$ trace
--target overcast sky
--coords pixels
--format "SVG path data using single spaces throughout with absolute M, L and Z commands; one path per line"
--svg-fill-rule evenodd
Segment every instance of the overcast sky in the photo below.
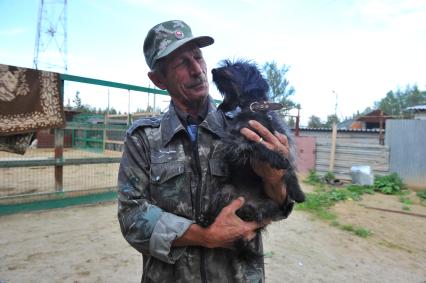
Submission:
M 292 100 L 302 105 L 302 121 L 306 123 L 309 116 L 316 115 L 323 120 L 335 111 L 336 95 L 338 104 L 337 113 L 341 118 L 363 110 L 385 96 L 388 91 L 416 84 L 423 91 L 426 87 L 426 1 L 422 0 L 270 0 L 203 1 L 105 0 L 68 0 L 67 58 L 69 74 L 152 87 L 146 75 L 148 70 L 142 53 L 142 44 L 147 31 L 154 25 L 162 21 L 180 19 L 188 23 L 196 35 L 211 35 L 215 40 L 215 44 L 202 49 L 210 71 L 221 60 L 227 58 L 242 58 L 254 60 L 260 65 L 272 60 L 290 67 L 287 77 L 296 92 Z M 33 63 L 39 4 L 38 0 L 0 0 L 0 63 L 33 68 Z M 103 108 L 107 105 L 107 89 L 89 88 L 81 84 L 71 84 L 67 86 L 66 101 L 72 99 L 78 89 L 84 103 Z M 128 93 L 110 89 L 111 106 L 127 112 L 128 106 Z M 130 109 L 145 108 L 147 104 L 143 94 L 131 93 Z M 166 97 L 157 97 L 156 105 L 165 104 Z M 215 87 L 211 85 L 211 93 L 215 98 L 220 97 Z M 61 1 L 45 0 L 46 3 Z

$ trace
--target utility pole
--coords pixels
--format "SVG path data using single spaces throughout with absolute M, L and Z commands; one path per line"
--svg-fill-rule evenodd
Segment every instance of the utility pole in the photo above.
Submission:
M 338 100 L 338 96 L 337 91 L 336 93 L 333 89 L 332 91 L 335 95 L 335 114 L 334 112 L 336 119 L 337 117 L 337 112 Z

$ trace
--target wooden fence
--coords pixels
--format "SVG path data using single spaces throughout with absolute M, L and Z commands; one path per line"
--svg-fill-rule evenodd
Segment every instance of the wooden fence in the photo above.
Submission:
M 348 143 L 339 142 L 337 138 L 334 157 L 334 167 L 332 172 L 338 179 L 351 180 L 351 166 L 363 165 L 370 166 L 373 174 L 376 175 L 384 175 L 389 174 L 389 147 L 387 146 L 372 144 Z M 327 173 L 329 169 L 332 146 L 332 142 L 318 141 L 317 139 L 316 146 L 316 156 L 315 169 L 319 174 L 323 175 Z

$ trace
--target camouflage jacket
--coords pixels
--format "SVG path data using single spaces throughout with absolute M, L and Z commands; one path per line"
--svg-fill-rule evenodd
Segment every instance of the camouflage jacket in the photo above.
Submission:
M 118 217 L 123 235 L 130 245 L 143 254 L 143 273 L 142 282 L 264 282 L 264 268 L 263 259 L 249 265 L 236 259 L 229 249 L 210 249 L 196 246 L 180 247 L 172 247 L 172 242 L 186 231 L 190 225 L 201 219 L 209 204 L 209 196 L 215 188 L 214 184 L 225 181 L 228 176 L 228 171 L 223 159 L 221 148 L 221 140 L 226 122 L 226 117 L 211 104 L 206 119 L 199 124 L 196 142 L 192 144 L 187 130 L 180 122 L 173 107 L 160 119 L 143 119 L 138 121 L 128 130 L 118 178 Z M 260 232 L 256 239 L 258 250 L 263 252 Z

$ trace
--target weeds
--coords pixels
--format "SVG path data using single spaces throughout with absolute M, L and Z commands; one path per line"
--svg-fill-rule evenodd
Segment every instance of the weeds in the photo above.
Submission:
M 426 189 L 423 190 L 416 193 L 416 194 L 420 199 L 421 203 L 424 205 L 426 205 Z
M 372 235 L 372 232 L 368 229 L 362 227 L 358 227 L 354 230 L 354 234 L 360 237 L 365 238 Z
M 338 223 L 337 215 L 328 210 L 339 201 L 351 200 L 360 201 L 363 194 L 373 194 L 379 192 L 386 194 L 399 195 L 399 198 L 403 205 L 401 210 L 410 210 L 409 206 L 414 203 L 408 196 L 409 192 L 399 176 L 395 173 L 383 176 L 376 176 L 373 186 L 351 184 L 344 187 L 338 188 L 334 186 L 330 186 L 330 181 L 336 178 L 330 171 L 322 177 L 318 175 L 316 171 L 311 170 L 303 182 L 316 186 L 314 192 L 310 193 L 306 193 L 306 199 L 304 203 L 298 204 L 296 208 L 300 210 L 309 212 L 315 215 L 319 218 L 330 222 L 330 225 L 334 226 L 364 238 L 369 236 L 373 233 L 366 228 L 360 227 L 355 227 L 351 225 Z M 421 200 L 422 204 L 426 205 L 426 189 L 416 193 Z
M 330 225 L 338 227 L 343 230 L 352 232 L 356 235 L 363 237 L 369 236 L 372 232 L 364 232 L 368 229 L 357 227 L 359 228 L 350 228 L 350 226 L 340 224 L 337 220 L 337 215 L 328 210 L 338 202 L 351 199 L 356 200 L 360 200 L 362 194 L 375 192 L 369 186 L 350 185 L 345 188 L 325 187 L 317 188 L 314 192 L 305 194 L 307 195 L 305 202 L 297 205 L 297 209 L 304 211 L 307 211 L 315 215 L 322 220 L 331 221 Z
M 308 174 L 304 181 L 306 183 L 313 185 L 317 185 L 321 183 L 321 176 L 320 178 L 315 170 L 309 170 Z
M 388 175 L 382 176 L 376 176 L 374 182 L 374 186 L 375 190 L 385 194 L 396 194 L 400 193 L 407 188 L 405 186 L 403 183 L 401 178 L 395 173 L 393 173 Z

